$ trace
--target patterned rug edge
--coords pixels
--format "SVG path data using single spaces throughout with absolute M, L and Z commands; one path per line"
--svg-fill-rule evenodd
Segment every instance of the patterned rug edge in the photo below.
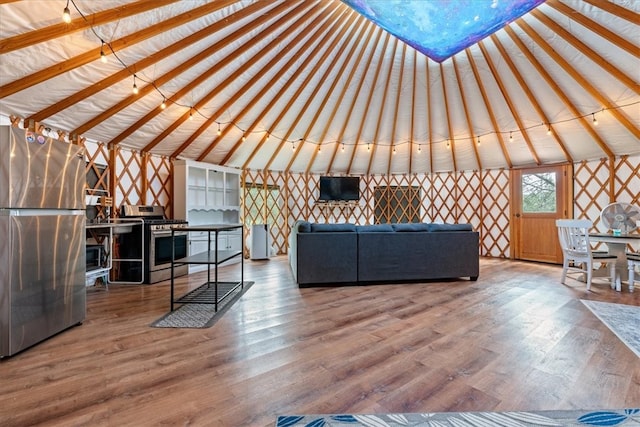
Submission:
M 628 347 L 640 358 L 640 328 L 634 327 L 633 319 L 640 319 L 640 307 L 613 303 L 585 300 L 580 301 Z M 615 313 L 611 313 L 612 309 Z
M 451 412 L 380 414 L 286 415 L 278 416 L 275 427 L 396 427 L 424 426 L 453 427 L 465 425 L 469 427 L 504 426 L 517 426 L 521 427 L 544 426 L 640 426 L 640 408 L 632 409 L 544 411 L 518 412 Z
M 208 328 L 212 326 L 251 288 L 254 283 L 253 281 L 244 281 L 242 287 L 237 290 L 234 295 L 226 298 L 218 304 L 219 308 L 216 313 L 213 304 L 189 303 L 183 304 L 172 312 L 167 313 L 150 324 L 151 327 L 160 328 L 178 328 L 201 329 Z M 197 317 L 196 322 L 185 326 L 185 322 L 189 323 L 194 321 L 193 317 Z M 186 315 L 187 320 L 183 320 Z

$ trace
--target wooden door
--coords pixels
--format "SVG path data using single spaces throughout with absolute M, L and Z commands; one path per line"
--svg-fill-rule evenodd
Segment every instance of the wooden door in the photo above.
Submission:
M 555 220 L 561 218 L 573 218 L 572 201 L 572 172 L 571 165 L 560 165 L 556 166 L 511 170 L 511 231 L 512 255 L 514 259 L 554 263 L 562 263 L 562 253 L 559 245 Z

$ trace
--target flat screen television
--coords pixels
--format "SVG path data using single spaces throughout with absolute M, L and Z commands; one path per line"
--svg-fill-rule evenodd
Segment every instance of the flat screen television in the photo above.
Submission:
M 337 177 L 321 176 L 319 182 L 320 192 L 318 200 L 321 201 L 355 201 L 359 200 L 359 177 Z

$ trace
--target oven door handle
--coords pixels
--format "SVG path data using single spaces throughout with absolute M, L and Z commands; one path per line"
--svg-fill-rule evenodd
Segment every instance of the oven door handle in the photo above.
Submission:
M 153 237 L 160 237 L 171 236 L 172 232 L 169 230 L 165 231 L 152 231 L 151 233 Z M 185 232 L 181 231 L 180 232 L 176 231 L 173 235 L 177 237 L 180 236 L 187 236 L 189 232 L 183 231 Z

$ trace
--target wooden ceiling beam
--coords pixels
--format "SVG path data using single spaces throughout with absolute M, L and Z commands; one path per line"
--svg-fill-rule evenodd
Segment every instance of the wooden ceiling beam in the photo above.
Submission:
M 259 25 L 267 14 L 262 14 L 257 20 L 237 31 L 232 32 L 228 36 L 209 46 L 176 68 L 159 77 L 157 81 L 163 84 L 176 78 L 183 72 L 183 68 L 189 68 L 194 66 L 199 62 L 213 56 L 229 44 L 243 36 L 247 35 Z M 258 42 L 258 38 L 253 38 L 250 43 L 246 43 L 240 48 L 234 51 L 218 61 L 211 67 L 186 84 L 167 99 L 169 104 L 177 101 L 205 82 L 212 76 L 229 64 L 234 62 L 248 49 Z M 129 136 L 146 123 L 163 111 L 160 104 L 137 121 L 112 139 L 111 143 L 118 144 Z M 188 119 L 193 111 L 191 109 L 175 121 L 149 144 L 141 150 L 147 152 L 179 126 L 183 122 L 182 118 Z M 255 3 L 240 11 L 238 16 L 233 15 L 227 19 L 232 23 L 239 19 L 244 19 L 252 14 L 260 12 L 261 8 L 253 9 L 259 3 Z M 139 93 L 137 96 L 131 95 L 119 104 L 123 108 L 141 96 Z M 145 93 L 154 89 L 153 85 L 144 86 Z M 193 108 L 200 108 L 202 104 L 196 104 Z
M 482 170 L 482 163 L 479 154 L 477 146 L 474 142 L 475 138 L 474 127 L 470 116 L 463 84 L 461 79 L 458 65 L 455 56 L 452 57 L 453 67 L 456 76 L 457 84 L 461 97 L 462 104 L 465 115 L 467 126 L 468 131 L 471 138 L 471 146 L 473 149 L 476 160 L 476 163 L 478 167 L 478 170 Z
M 521 19 L 515 22 L 562 68 L 570 76 L 587 92 L 605 108 L 625 127 L 634 135 L 636 139 L 640 139 L 640 131 L 626 115 L 621 111 L 608 99 L 583 77 L 569 62 L 559 55 L 557 51 L 550 46 L 544 39 L 527 24 Z
M 408 172 L 409 174 L 413 173 L 413 144 L 414 136 L 415 128 L 414 130 L 415 117 L 416 105 L 415 107 L 416 98 L 417 76 L 417 50 L 413 48 L 413 62 L 412 85 L 411 114 L 410 123 L 410 143 Z
M 148 27 L 117 40 L 110 42 L 111 48 L 115 51 L 119 51 L 141 42 L 178 26 L 185 24 L 214 12 L 231 4 L 235 3 L 235 0 L 222 0 L 210 3 L 207 3 L 202 6 Z M 53 65 L 7 84 L 0 87 L 0 98 L 6 97 L 65 73 L 84 65 L 97 60 L 100 56 L 101 46 L 64 61 L 59 62 Z M 131 70 L 135 72 L 138 70 Z
M 351 68 L 342 90 L 338 99 L 335 103 L 328 122 L 323 132 L 321 139 L 324 139 L 329 128 L 332 124 L 337 122 L 335 118 L 338 111 L 343 104 L 343 101 L 350 87 L 355 75 L 355 70 L 361 62 L 367 47 L 369 44 L 374 33 L 375 25 L 372 21 L 366 20 L 366 26 L 369 28 L 368 33 L 361 46 L 359 53 Z M 344 121 L 337 139 L 341 144 L 342 151 L 346 153 L 344 149 L 345 145 L 343 140 L 345 131 L 348 123 L 347 114 Z M 338 152 L 338 145 L 337 143 L 329 162 L 327 170 L 331 170 Z M 306 172 L 310 174 L 312 163 L 312 161 Z M 355 96 L 351 104 L 350 113 L 354 104 Z M 350 145 L 355 151 L 357 144 Z
M 327 102 L 330 96 L 334 91 L 339 82 L 345 82 L 343 77 L 348 66 L 358 47 L 357 41 L 362 39 L 366 29 L 370 28 L 368 36 L 364 44 L 361 44 L 360 52 L 357 61 L 361 58 L 364 51 L 364 46 L 369 40 L 372 34 L 371 25 L 371 21 L 360 21 L 365 25 L 361 25 L 360 31 L 356 34 L 355 28 L 347 38 L 354 41 L 336 76 L 334 77 L 330 88 L 325 96 L 321 105 L 317 110 L 313 120 L 314 123 L 320 114 L 325 108 Z M 335 116 L 339 108 L 351 81 L 354 73 L 350 73 L 344 84 L 337 99 L 333 104 L 333 107 L 329 117 L 324 126 L 319 139 L 320 143 L 325 140 L 328 130 L 334 122 Z M 319 150 L 314 150 L 311 158 L 304 173 L 309 174 L 311 171 Z M 331 158 L 331 163 L 337 154 L 341 141 L 339 137 L 335 144 Z M 355 62 L 356 66 L 359 63 Z
M 585 2 L 595 7 L 603 10 L 611 14 L 627 21 L 635 25 L 639 24 L 638 23 L 638 15 L 632 10 L 627 9 L 611 1 L 593 0 L 582 0 Z
M 634 78 L 627 75 L 608 61 L 603 58 L 584 43 L 544 14 L 538 10 L 533 10 L 531 14 L 550 29 L 560 36 L 564 38 L 568 43 L 579 51 L 588 58 L 621 82 L 626 86 L 637 94 L 640 94 L 640 87 Z
M 518 127 L 526 143 L 530 153 L 536 165 L 540 165 L 541 163 L 539 156 L 534 147 L 526 127 L 522 121 L 516 107 L 503 83 L 498 70 L 494 64 L 487 50 L 483 41 L 479 41 L 478 45 L 483 55 L 485 60 L 489 66 L 491 72 L 507 105 L 512 116 L 515 120 Z
M 580 123 L 596 142 L 609 158 L 614 155 L 601 137 L 595 131 L 588 121 L 584 119 L 583 115 L 576 107 L 557 83 L 555 78 L 551 76 L 544 66 L 540 63 L 536 57 L 522 40 L 517 35 L 511 27 L 504 27 L 506 32 L 517 45 L 537 71 L 544 79 L 549 86 L 557 95 L 574 117 L 578 118 Z
M 232 53 L 217 63 L 213 70 L 205 72 L 207 78 L 235 61 L 247 52 L 262 40 L 278 30 L 285 24 L 304 11 L 309 6 L 301 1 L 296 1 L 297 5 L 291 9 L 292 2 L 284 2 L 253 20 L 239 30 L 234 32 L 230 36 L 240 33 L 239 35 L 245 36 L 268 23 L 271 17 L 287 12 L 281 18 L 267 26 L 260 38 L 254 37 Z M 185 149 L 201 134 L 212 125 L 220 114 L 227 109 L 229 104 L 236 101 L 269 69 L 265 66 L 240 90 L 222 107 L 216 112 L 205 120 L 203 124 L 181 144 L 179 148 L 174 151 L 171 157 L 177 157 Z M 238 69 L 200 99 L 197 103 L 195 108 L 200 109 L 227 87 L 240 75 L 245 72 L 245 66 L 239 64 Z M 251 64 L 259 60 L 268 52 L 277 47 L 279 40 L 274 38 L 268 45 L 261 49 L 250 59 L 245 62 Z M 156 146 L 167 134 L 158 137 L 146 146 L 144 150 L 149 150 Z M 171 125 L 170 129 L 175 129 L 189 117 L 184 115 Z M 214 45 L 206 51 L 212 50 L 212 54 L 221 49 Z M 181 90 L 181 96 L 192 90 L 192 86 L 187 90 Z
M 281 80 L 285 72 L 290 69 L 297 60 L 297 56 L 293 55 L 287 63 L 271 76 L 270 80 L 263 87 L 240 112 L 232 120 L 232 122 L 240 122 L 253 108 L 258 101 L 260 99 L 267 95 L 274 85 Z M 296 21 L 295 26 L 302 25 L 303 30 L 295 39 L 295 44 L 288 46 L 288 51 L 290 51 L 305 38 L 312 29 L 317 27 L 326 17 L 329 12 L 326 9 L 323 13 L 318 15 L 312 23 L 307 24 L 305 20 L 312 18 L 312 15 L 307 13 L 300 21 Z M 242 140 L 238 140 L 229 150 L 223 159 L 220 164 L 225 165 L 231 158 L 235 152 L 242 144 Z M 268 109 L 263 109 L 247 129 L 248 133 L 252 133 L 267 113 Z M 264 68 L 273 71 L 281 58 L 276 56 Z M 226 136 L 231 127 L 227 126 L 212 143 L 216 143 Z M 269 139 L 269 132 L 262 137 L 261 144 Z M 306 6 L 310 2 L 305 2 Z
M 454 132 L 452 126 L 450 115 L 448 102 L 448 98 L 446 86 L 444 68 L 442 64 L 443 63 L 439 63 L 440 75 L 440 80 L 442 85 L 444 105 L 448 131 L 449 135 L 449 139 L 451 143 L 450 148 L 452 158 L 453 168 L 454 173 L 457 169 L 457 165 L 455 153 L 455 140 L 453 136 Z M 471 143 L 473 144 L 473 139 Z
M 301 88 L 306 88 L 310 83 L 313 77 L 318 73 L 320 66 L 326 62 L 333 53 L 336 45 L 343 39 L 348 27 L 352 26 L 358 15 L 350 10 L 350 13 L 341 15 L 341 24 L 337 27 L 339 30 L 333 39 L 327 37 L 321 41 L 316 49 L 320 49 L 320 47 L 329 44 L 329 46 L 323 53 L 320 60 L 309 73 Z M 266 164 L 265 169 L 269 169 L 284 145 L 286 139 L 288 139 L 303 117 L 311 103 L 313 96 L 328 77 L 331 71 L 336 64 L 339 57 L 335 56 L 327 68 L 312 91 L 312 95 L 307 98 L 303 106 L 299 109 L 296 117 L 290 125 L 285 137 L 276 149 L 269 160 Z M 309 126 L 300 141 L 290 160 L 289 165 L 284 169 L 285 173 L 289 171 L 291 163 L 296 157 L 302 148 L 309 133 Z M 328 25 L 333 25 L 325 23 L 320 31 L 331 36 L 334 32 L 329 30 Z
M 389 64 L 385 82 L 385 86 L 382 95 L 382 101 L 380 104 L 378 116 L 376 124 L 376 131 L 373 140 L 373 146 L 370 152 L 369 161 L 366 173 L 368 177 L 371 173 L 371 169 L 379 141 L 380 130 L 382 126 L 385 107 L 387 104 L 387 95 L 389 92 L 389 87 L 398 45 L 400 42 L 398 38 L 394 38 L 392 53 L 389 57 Z M 371 90 L 377 86 L 377 79 L 371 86 Z M 380 58 L 382 63 L 383 58 Z M 384 51 L 386 55 L 386 49 Z
M 275 67 L 281 58 L 275 56 L 272 60 L 247 84 L 234 94 L 234 98 L 229 100 L 213 114 L 216 116 L 229 109 L 237 100 L 240 97 L 254 84 Z M 215 138 L 213 142 L 202 152 L 198 158 L 200 160 L 204 160 L 206 157 L 218 144 L 222 140 L 223 136 Z M 254 97 L 250 104 L 257 102 L 257 99 L 265 94 L 267 90 L 264 90 Z M 239 117 L 237 116 L 231 121 L 236 122 L 239 122 Z M 248 111 L 246 107 L 240 114 L 242 115 Z M 244 132 L 247 133 L 253 131 L 253 127 L 251 129 Z M 274 49 L 278 44 L 274 44 Z M 277 40 L 273 41 L 277 43 Z M 325 79 L 321 79 L 322 82 Z
M 375 46 L 377 46 L 381 38 L 383 31 L 381 27 L 375 25 L 375 30 L 376 36 L 375 41 L 370 45 L 368 40 L 364 48 L 369 56 L 362 69 L 362 73 L 357 76 L 362 77 L 358 79 L 358 86 L 354 92 L 354 96 L 352 97 L 348 112 L 345 116 L 344 122 L 340 132 L 339 139 L 342 140 L 351 120 L 355 107 L 358 103 L 358 94 L 361 93 L 365 79 L 363 78 L 371 67 L 372 62 L 375 57 Z M 362 122 L 357 134 L 353 141 L 353 148 L 350 155 L 348 165 L 345 172 L 348 172 L 359 147 L 359 142 L 362 130 Z M 325 173 L 328 174 L 332 171 L 333 162 L 328 165 Z M 356 76 L 354 68 L 354 72 L 349 78 Z M 357 62 L 359 65 L 360 61 Z
M 77 92 L 72 95 L 49 106 L 31 116 L 41 121 L 70 107 L 80 101 L 98 93 L 125 79 L 132 77 L 130 70 L 143 70 L 167 58 L 192 44 L 197 42 L 260 10 L 260 7 L 254 4 L 232 15 L 182 39 L 175 43 L 148 56 L 133 64 L 129 65 L 128 69 L 123 69 Z M 140 87 L 138 94 L 132 94 L 76 128 L 73 132 L 80 134 L 84 133 L 135 102 L 178 76 L 198 63 L 209 58 L 216 51 L 213 47 L 209 47 L 183 62 L 176 67 L 154 80 L 152 84 Z M 231 34 L 214 45 L 217 47 L 222 48 L 244 34 L 243 30 Z
M 267 108 L 262 111 L 254 121 L 250 128 L 253 129 L 266 115 L 272 107 L 276 106 L 291 86 L 302 74 L 306 64 L 313 60 L 318 53 L 318 49 L 310 49 L 321 36 L 323 37 L 319 44 L 323 44 L 330 38 L 330 34 L 315 30 L 321 25 L 324 20 L 329 21 L 329 18 L 335 13 L 340 13 L 335 9 L 331 10 L 325 9 L 312 23 L 303 29 L 299 36 L 295 38 L 294 46 L 308 35 L 310 31 L 314 31 L 304 45 L 300 48 L 299 52 L 306 52 L 311 50 L 311 53 L 303 65 L 296 65 L 300 57 L 296 55 L 292 56 L 279 72 L 285 72 L 295 65 L 297 67 L 292 75 L 280 89 Z M 296 89 L 295 96 L 289 98 L 285 106 L 271 125 L 271 129 L 275 129 L 287 113 L 289 108 L 293 104 L 295 97 L 300 95 L 304 88 L 304 84 Z M 244 162 L 242 169 L 247 169 L 252 160 L 262 148 L 268 139 L 266 134 Z M 310 80 L 311 76 L 307 76 L 306 83 Z M 345 19 L 335 18 L 341 21 Z M 281 139 L 284 142 L 286 138 Z
M 404 75 L 405 60 L 407 43 L 402 43 L 402 47 L 401 60 L 399 72 L 398 85 L 396 89 L 396 98 L 394 115 L 394 119 L 392 123 L 392 128 L 388 159 L 387 174 L 390 175 L 391 171 L 392 160 L 394 155 L 397 151 L 395 146 L 396 142 L 396 134 L 398 119 L 398 115 L 402 90 L 402 83 Z
M 425 56 L 426 87 L 427 105 L 428 136 L 429 150 L 429 173 L 432 173 L 434 169 L 433 164 L 433 132 L 432 107 L 431 85 L 430 80 L 430 66 L 429 68 L 430 59 Z
M 363 113 L 356 139 L 357 143 L 360 141 L 367 115 L 371 105 L 371 102 L 376 84 L 382 67 L 384 56 L 387 50 L 388 44 L 390 40 L 390 35 L 387 31 L 381 52 L 384 54 L 377 56 L 377 64 L 375 74 L 367 97 L 366 108 L 363 109 Z M 357 146 L 353 151 L 346 173 L 347 175 L 351 175 L 351 170 L 357 149 Z M 379 41 L 379 37 L 378 37 L 375 44 L 372 49 L 375 53 L 375 48 Z M 369 142 L 366 146 L 370 147 Z M 367 70 L 371 68 L 368 66 Z M 375 147 L 375 140 L 373 144 Z M 371 59 L 376 55 L 374 54 Z
M 577 22 L 597 35 L 605 39 L 636 57 L 640 57 L 640 51 L 637 46 L 595 21 L 581 14 L 574 9 L 557 0 L 548 0 L 544 3 L 574 21 Z M 598 7 L 599 7 L 605 2 L 598 2 Z M 635 23 L 637 24 L 637 16 L 634 18 L 636 19 Z
M 136 2 L 123 5 L 117 7 L 81 17 L 75 18 L 69 24 L 62 22 L 33 30 L 0 40 L 0 54 L 4 54 L 67 35 L 76 32 L 106 24 L 110 22 L 116 21 L 168 5 L 176 2 L 179 0 L 139 0 Z
M 543 123 L 546 123 L 551 131 L 553 136 L 560 147 L 567 161 L 572 162 L 572 158 L 567 148 L 565 143 L 550 123 L 551 121 L 545 113 L 535 95 L 529 86 L 522 77 L 523 73 L 520 72 L 514 63 L 511 58 L 511 54 L 508 53 L 497 36 L 494 34 L 490 35 L 491 39 L 498 49 L 501 54 L 503 59 L 509 67 L 514 77 L 518 82 L 521 88 L 525 93 L 531 104 L 537 112 Z
M 192 134 L 185 141 L 172 155 L 176 156 L 188 147 L 199 136 L 214 123 L 216 118 L 220 116 L 239 100 L 250 89 L 268 73 L 271 72 L 281 59 L 279 55 L 273 55 L 270 61 L 266 64 L 246 83 L 239 89 L 221 106 Z M 249 111 L 268 90 L 280 79 L 273 78 L 266 84 L 258 94 L 252 96 L 250 100 L 239 115 L 230 120 L 231 123 L 237 123 L 241 121 L 241 117 Z M 207 156 L 227 134 L 234 126 L 226 126 L 222 132 L 202 151 L 198 157 L 200 161 L 204 160 Z M 298 7 L 290 12 L 279 20 L 277 27 L 282 27 L 286 22 L 291 20 L 296 15 L 303 13 L 309 6 L 309 2 L 301 2 Z M 252 58 L 249 63 L 257 61 L 267 53 L 275 49 L 280 50 L 280 45 L 282 41 L 276 37 L 265 47 Z M 250 134 L 255 129 L 251 127 L 244 130 L 245 135 Z M 269 31 L 265 31 L 262 35 L 266 35 Z
M 468 59 L 477 84 L 481 93 L 486 109 L 493 127 L 493 130 L 498 140 L 501 147 L 504 158 L 508 168 L 512 168 L 513 164 L 505 145 L 501 134 L 499 131 L 499 127 L 488 96 L 479 74 L 477 67 L 469 48 L 465 49 L 465 51 Z M 472 144 L 476 142 L 473 140 Z

